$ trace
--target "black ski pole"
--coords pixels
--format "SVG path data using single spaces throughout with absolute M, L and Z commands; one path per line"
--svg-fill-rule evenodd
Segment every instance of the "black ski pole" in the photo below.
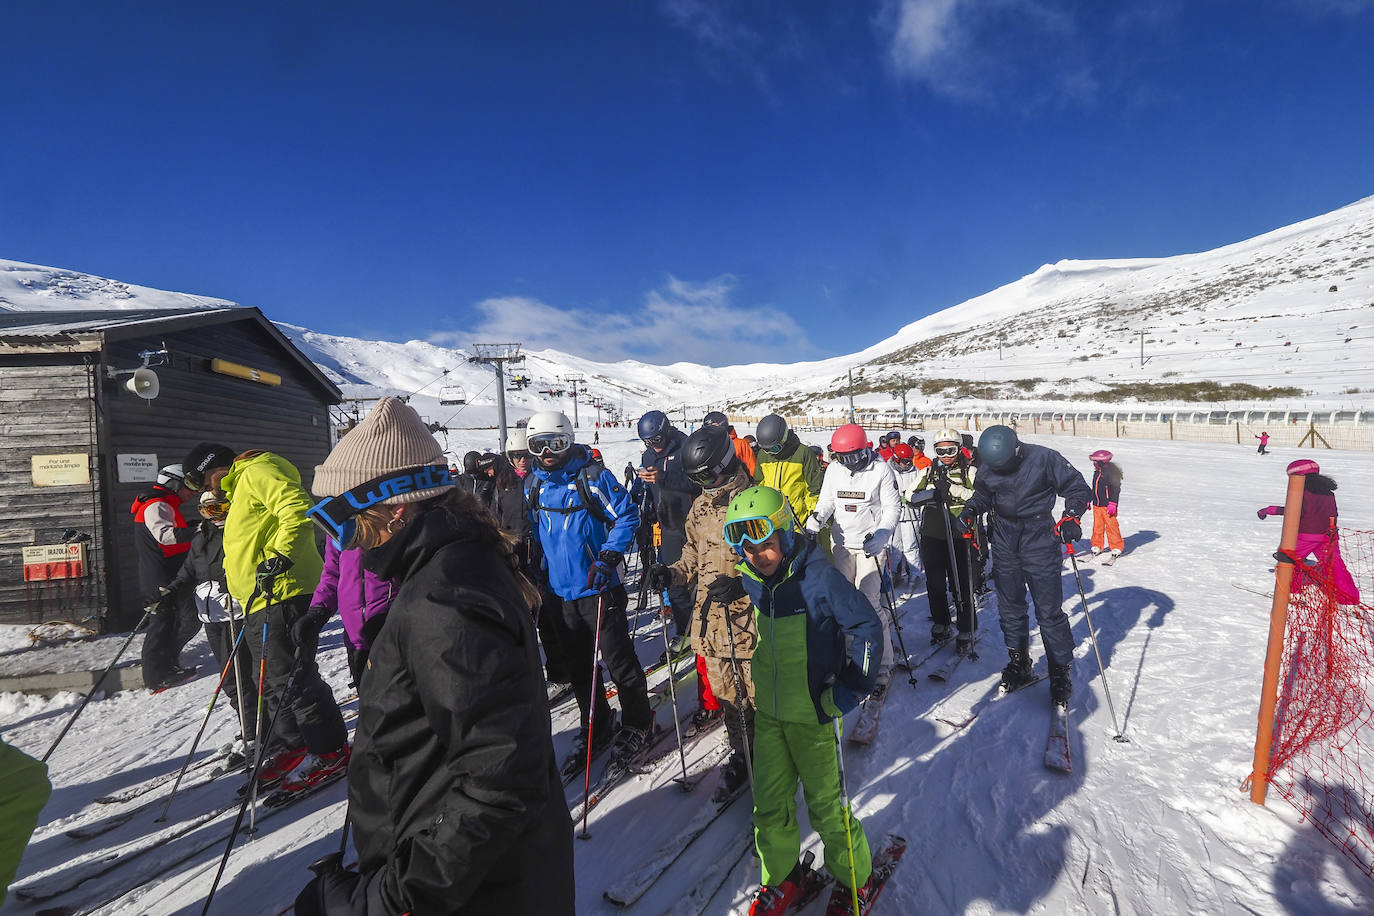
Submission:
M 164 823 L 171 804 L 179 790 L 179 786 L 189 767 L 210 719 L 214 707 L 228 677 L 231 668 L 237 668 L 236 660 L 244 630 L 240 630 L 238 639 L 234 643 L 219 681 L 214 691 L 205 716 L 192 743 L 184 763 L 175 781 L 160 815 L 155 819 L 155 823 Z
M 1074 549 L 1072 543 L 1066 545 L 1067 553 L 1070 559 L 1088 626 L 1099 668 L 1100 675 L 1105 695 L 1116 733 L 1113 739 L 1120 743 L 1128 743 L 1129 739 L 1122 732 L 1117 720 L 1109 688 L 1094 626 L 1091 617 L 1081 579 Z
M 143 627 L 158 606 L 154 604 L 145 609 L 143 616 L 130 633 L 128 637 L 107 667 L 96 681 L 91 689 L 83 698 L 80 704 L 42 758 L 40 762 L 46 763 L 92 698 L 102 685 L 129 646 L 137 632 Z
M 892 624 L 896 634 L 899 650 L 901 651 L 904 664 L 907 669 L 909 684 L 914 687 L 918 684 L 918 680 L 911 666 L 909 656 L 905 648 L 902 630 L 897 614 L 894 595 L 884 567 L 879 566 L 880 584 L 889 608 Z
M 584 793 L 582 830 L 577 836 L 581 839 L 590 839 L 587 829 L 588 802 L 590 793 L 590 766 L 594 741 L 595 711 L 599 700 L 603 700 L 604 696 L 598 697 L 599 647 L 604 612 L 607 602 L 605 592 L 599 592 L 599 599 L 593 655 L 591 662 L 591 680 L 587 718 L 587 749 L 584 773 Z
M 678 786 L 685 792 L 690 790 L 685 759 L 685 752 L 683 747 L 681 729 L 678 713 L 676 687 L 676 674 L 674 662 L 668 636 L 668 622 L 664 620 L 662 630 L 666 652 L 669 658 L 667 666 L 668 672 L 668 683 L 673 712 L 673 717 L 682 771 L 682 776 Z M 671 602 L 666 588 L 660 595 L 660 599 L 665 607 L 671 607 Z
M 250 782 L 250 791 L 249 836 L 255 835 L 256 830 L 256 809 L 258 782 L 256 772 L 260 767 L 278 715 L 288 700 L 290 690 L 284 689 L 278 700 L 278 705 L 267 733 L 258 743 L 256 756 L 255 777 Z M 262 652 L 259 697 L 260 705 L 265 691 L 265 672 L 268 647 L 270 609 L 274 599 L 274 578 L 270 577 L 260 582 L 249 600 L 250 607 L 255 594 L 262 593 L 264 600 L 264 609 Z M 300 657 L 297 651 L 290 681 L 294 679 L 294 674 L 300 664 Z M 262 725 L 261 704 L 257 722 L 260 732 Z
M 733 633 L 733 626 L 728 605 L 724 605 L 723 608 L 727 630 L 727 635 L 736 692 L 736 712 L 739 718 L 741 731 L 745 742 L 744 755 L 751 792 L 754 786 L 754 775 L 752 763 L 752 749 L 748 740 L 748 722 L 744 712 L 744 704 L 748 699 L 747 684 L 742 674 Z M 712 603 L 709 595 L 702 611 L 704 617 Z
M 237 815 L 211 888 L 206 898 L 201 916 L 208 914 L 213 899 L 223 875 L 235 841 L 242 826 L 243 821 L 251 802 L 255 801 L 263 756 L 260 749 L 250 779 L 250 784 Z M 270 739 L 280 714 L 289 699 L 301 661 L 299 654 L 297 654 L 287 679 L 279 702 L 265 733 L 264 741 Z

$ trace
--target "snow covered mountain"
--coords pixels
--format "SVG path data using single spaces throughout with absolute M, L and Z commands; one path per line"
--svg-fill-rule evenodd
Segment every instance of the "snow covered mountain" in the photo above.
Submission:
M 1374 196 L 1326 214 L 1212 251 L 1169 257 L 1095 261 L 1067 260 L 1041 267 L 1022 279 L 918 320 L 859 353 L 795 364 L 754 364 L 716 368 L 685 362 L 661 367 L 634 361 L 600 363 L 551 349 L 529 353 L 526 365 L 512 371 L 530 378 L 531 384 L 506 396 L 512 419 L 554 406 L 573 414 L 568 376 L 580 376 L 582 419 L 618 412 L 632 418 L 650 407 L 685 411 L 689 420 L 716 406 L 745 413 L 842 411 L 847 408 L 850 370 L 859 409 L 896 411 L 898 389 L 909 391 L 911 409 L 975 408 L 989 403 L 1091 409 L 1144 400 L 1169 404 L 1208 402 L 1234 407 L 1279 403 L 1347 407 L 1366 407 L 1374 379 L 1369 341 L 1374 339 Z M 468 363 L 469 352 L 424 342 L 367 341 L 284 324 L 281 328 L 353 398 L 412 392 L 422 416 L 456 428 L 493 424 L 496 380 L 490 367 Z M 224 307 L 226 300 L 154 290 L 69 271 L 0 260 L 0 309 Z M 445 392 L 463 396 L 464 405 L 440 404 Z

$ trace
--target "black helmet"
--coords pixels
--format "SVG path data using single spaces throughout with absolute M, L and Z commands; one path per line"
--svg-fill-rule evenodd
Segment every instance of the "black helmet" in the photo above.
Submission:
M 912 447 L 915 452 L 924 452 L 925 442 L 924 438 L 916 435 L 913 435 L 907 439 L 907 444 Z
M 663 436 L 671 427 L 670 419 L 660 410 L 650 410 L 643 415 L 638 422 L 637 430 L 638 438 L 645 441 Z
M 682 465 L 684 473 L 694 482 L 703 487 L 713 484 L 720 474 L 730 469 L 738 460 L 727 430 L 719 426 L 704 425 L 687 437 L 682 453 Z
M 484 472 L 493 468 L 497 465 L 498 458 L 495 454 L 488 452 L 480 455 L 477 463 L 480 470 Z
M 978 449 L 983 463 L 992 469 L 998 471 L 1007 470 L 1015 466 L 1020 454 L 1020 443 L 1014 430 L 1004 425 L 994 425 L 985 430 L 979 438 Z
M 759 422 L 756 432 L 756 436 L 759 448 L 773 455 L 779 454 L 787 437 L 789 431 L 786 421 L 780 416 L 776 414 L 769 414 Z
M 474 450 L 466 452 L 463 458 L 463 469 L 466 474 L 477 474 L 479 470 L 480 453 Z
M 704 416 L 702 422 L 703 426 L 712 426 L 729 427 L 729 422 L 728 417 L 722 411 L 711 411 Z

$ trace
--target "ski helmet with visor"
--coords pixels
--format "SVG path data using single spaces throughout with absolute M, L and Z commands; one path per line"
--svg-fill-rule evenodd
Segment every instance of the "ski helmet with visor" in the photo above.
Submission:
M 574 441 L 572 425 L 566 415 L 558 411 L 541 411 L 532 415 L 526 429 L 526 448 L 532 458 L 539 458 L 547 455 L 566 456 L 572 448 Z
M 830 445 L 836 460 L 853 472 L 861 471 L 872 462 L 872 453 L 868 445 L 866 432 L 859 424 L 849 423 L 838 427 L 832 436 Z

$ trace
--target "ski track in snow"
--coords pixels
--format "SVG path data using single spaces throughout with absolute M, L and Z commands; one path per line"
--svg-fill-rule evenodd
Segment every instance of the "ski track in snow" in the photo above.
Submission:
M 983 599 L 981 658 L 961 664 L 948 685 L 894 678 L 877 738 L 870 748 L 845 747 L 855 805 L 871 841 L 901 831 L 911 846 L 878 905 L 879 913 L 1350 914 L 1374 911 L 1374 886 L 1276 795 L 1261 809 L 1238 789 L 1250 766 L 1268 610 L 1267 601 L 1230 587 L 1233 580 L 1268 589 L 1279 524 L 1255 520 L 1254 509 L 1282 499 L 1287 450 L 1262 458 L 1246 447 L 1118 440 L 1111 444 L 1125 472 L 1121 517 L 1128 553 L 1110 569 L 1082 558 L 1081 571 L 1117 713 L 1130 742 L 1117 744 L 1071 570 L 1065 563 L 1065 596 L 1078 645 L 1070 737 L 1075 771 L 1063 776 L 1040 765 L 1050 709 L 1046 682 L 988 703 L 1004 660 L 993 595 Z M 97 806 L 93 798 L 180 766 L 212 691 L 212 677 L 154 697 L 136 690 L 92 703 L 51 761 L 55 790 L 14 883 L 62 872 L 79 858 L 99 856 L 156 831 L 152 812 L 90 841 L 72 840 L 63 831 L 111 817 L 147 799 Z M 614 789 L 589 817 L 590 841 L 575 841 L 578 913 L 660 914 L 669 911 L 724 851 L 738 848 L 750 826 L 747 799 L 727 811 L 637 903 L 623 910 L 602 899 L 603 890 L 664 843 L 710 799 L 715 774 L 685 795 L 668 781 L 675 768 L 662 768 Z M 237 844 L 215 901 L 214 912 L 273 913 L 285 908 L 308 879 L 307 864 L 337 846 L 345 789 L 340 784 L 265 820 L 257 836 Z M 127 890 L 101 913 L 160 914 L 198 912 L 223 849 L 222 839 L 137 890 L 127 887 L 137 869 L 177 858 L 233 821 L 232 814 L 43 904 L 24 904 L 12 894 L 0 913 L 26 914 L 53 905 L 85 906 Z M 71 693 L 50 700 L 0 694 L 0 727 L 8 741 L 37 756 L 44 752 L 80 699 Z M 1317 457 L 1338 483 L 1344 526 L 1374 528 L 1374 456 L 1326 451 Z M 748 854 L 734 864 L 704 913 L 743 912 L 759 874 Z M 170 820 L 185 821 L 233 796 L 234 778 L 180 794 Z M 340 697 L 350 693 L 338 621 L 325 630 L 320 667 Z M 903 601 L 905 642 L 914 655 L 928 640 L 923 589 Z M 638 445 L 622 430 L 603 430 L 601 447 L 613 472 L 638 459 Z M 1041 439 L 1090 472 L 1086 456 L 1100 441 L 1062 437 Z M 218 706 L 198 756 L 228 742 L 237 727 Z M 576 722 L 575 705 L 564 703 L 554 713 L 555 751 L 566 753 Z M 659 630 L 646 611 L 637 644 L 646 664 L 663 651 Z M 981 714 L 961 731 L 936 721 L 937 714 L 959 718 L 977 703 Z M 22 628 L 0 628 L 0 652 L 24 644 Z M 825 856 L 802 811 L 803 846 Z M 199 639 L 187 652 L 208 671 L 209 651 Z M 713 749 L 704 741 L 688 765 Z

